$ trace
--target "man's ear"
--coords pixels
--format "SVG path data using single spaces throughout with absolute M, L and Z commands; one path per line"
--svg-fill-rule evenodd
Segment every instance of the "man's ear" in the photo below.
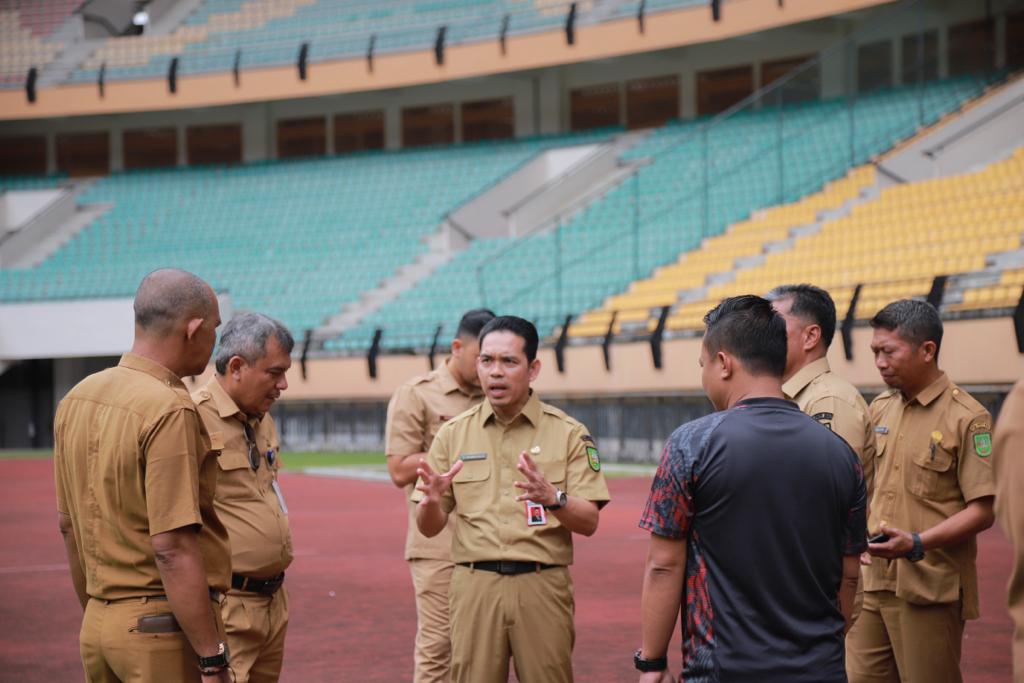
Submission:
M 461 340 L 457 338 L 454 338 L 451 344 L 451 351 L 453 356 L 457 357 L 459 354 L 463 346 Z
M 821 327 L 816 324 L 806 325 L 802 333 L 803 339 L 803 348 L 806 352 L 812 349 L 821 341 Z
M 937 351 L 937 347 L 934 341 L 923 341 L 917 350 L 922 360 L 926 363 L 931 363 L 935 358 Z
M 241 370 L 241 367 L 246 364 L 245 359 L 240 356 L 236 355 L 230 358 L 227 364 L 226 373 L 228 375 L 233 375 Z
M 728 354 L 720 350 L 716 353 L 715 360 L 720 366 L 719 375 L 721 379 L 726 380 L 730 379 L 734 371 L 733 365 L 734 359 Z
M 186 337 L 188 340 L 192 340 L 198 330 L 204 322 L 204 318 L 193 318 L 188 321 L 186 328 Z
M 541 367 L 541 362 L 539 358 L 535 358 L 530 364 L 529 369 L 529 379 L 532 383 L 539 375 Z

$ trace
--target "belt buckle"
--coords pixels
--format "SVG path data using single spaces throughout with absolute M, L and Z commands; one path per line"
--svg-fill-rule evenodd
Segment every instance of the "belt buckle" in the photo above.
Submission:
M 516 562 L 512 561 L 500 560 L 498 562 L 498 573 L 504 575 L 512 575 L 516 573 L 517 569 Z

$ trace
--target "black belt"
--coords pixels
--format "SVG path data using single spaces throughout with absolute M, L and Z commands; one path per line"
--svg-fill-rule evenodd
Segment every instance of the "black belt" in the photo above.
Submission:
M 236 574 L 232 574 L 232 579 L 231 584 L 233 589 L 238 590 L 257 593 L 269 596 L 275 594 L 283 584 L 285 574 L 283 571 L 280 575 L 266 579 L 260 579 Z
M 557 565 L 534 562 L 500 560 L 498 561 L 466 562 L 458 563 L 461 566 L 497 573 L 503 575 L 516 575 L 539 571 L 559 567 L 562 565 Z
M 169 600 L 165 594 L 156 594 L 158 595 L 134 596 L 109 600 L 105 599 L 99 599 L 106 604 L 114 604 L 126 602 L 136 602 L 157 600 L 164 601 Z M 209 588 L 209 596 L 211 601 L 219 603 L 223 600 L 223 593 L 214 589 Z

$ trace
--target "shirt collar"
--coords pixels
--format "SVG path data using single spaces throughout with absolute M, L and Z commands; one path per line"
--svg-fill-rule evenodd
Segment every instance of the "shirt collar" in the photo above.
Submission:
M 208 380 L 204 388 L 210 395 L 219 415 L 223 420 L 234 416 L 243 421 L 247 421 L 247 417 L 225 390 L 218 380 L 216 374 Z
M 916 395 L 914 399 L 923 406 L 927 406 L 942 394 L 950 386 L 950 381 L 945 372 L 941 372 L 940 376 L 931 384 L 926 387 Z
M 479 389 L 475 393 L 466 392 L 454 377 L 449 366 L 453 359 L 449 356 L 442 365 L 437 370 L 437 377 L 441 389 L 446 395 L 457 391 L 471 397 L 476 397 L 480 395 Z
M 541 413 L 541 407 L 539 398 L 531 388 L 528 400 L 518 415 L 512 422 L 520 417 L 524 417 L 536 428 L 539 424 Z M 482 405 L 481 412 L 484 425 L 493 417 L 496 422 L 497 418 L 489 401 L 485 400 Z
M 146 357 L 130 352 L 126 352 L 122 356 L 119 362 L 119 366 L 145 373 L 172 387 L 188 391 L 179 377 L 170 370 L 158 363 Z
M 803 389 L 815 379 L 821 375 L 830 371 L 830 366 L 827 357 L 823 357 L 804 366 L 787 381 L 782 386 L 783 393 L 791 399 L 796 397 Z

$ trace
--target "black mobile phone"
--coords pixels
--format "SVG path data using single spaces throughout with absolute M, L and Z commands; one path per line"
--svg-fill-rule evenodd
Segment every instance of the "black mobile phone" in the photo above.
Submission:
M 881 532 L 876 535 L 868 538 L 868 543 L 873 544 L 878 544 L 887 542 L 891 538 L 883 532 Z

